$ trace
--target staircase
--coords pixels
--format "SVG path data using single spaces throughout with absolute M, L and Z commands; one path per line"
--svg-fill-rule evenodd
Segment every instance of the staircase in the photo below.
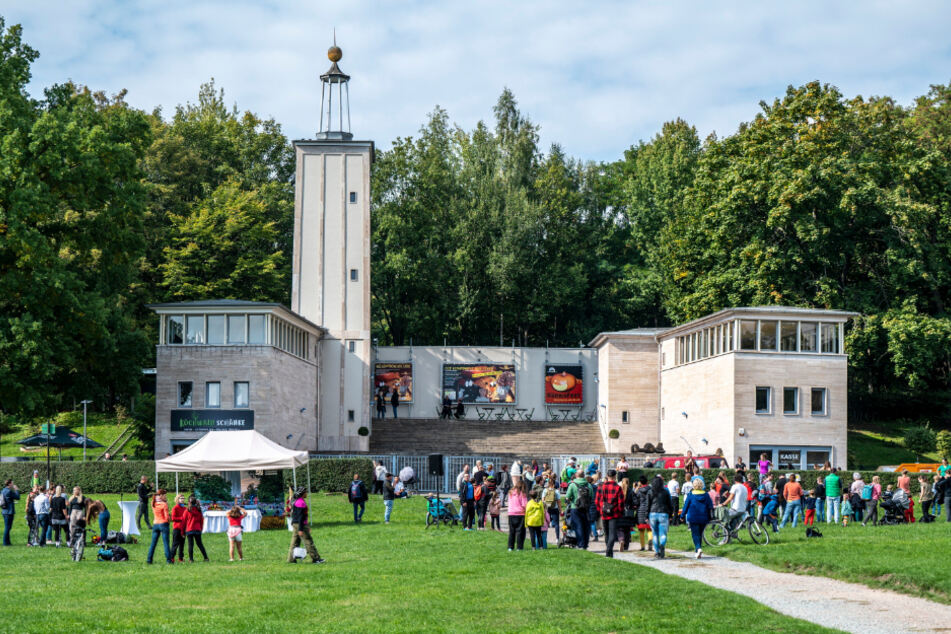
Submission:
M 371 454 L 406 453 L 419 455 L 437 453 L 456 455 L 496 455 L 509 456 L 574 454 L 602 454 L 605 448 L 597 422 L 484 421 L 425 419 L 373 419 L 369 448 Z
M 133 434 L 133 427 L 131 423 L 123 429 L 113 443 L 103 451 L 97 459 L 97 460 L 102 461 L 107 453 L 111 456 L 116 456 L 132 438 Z

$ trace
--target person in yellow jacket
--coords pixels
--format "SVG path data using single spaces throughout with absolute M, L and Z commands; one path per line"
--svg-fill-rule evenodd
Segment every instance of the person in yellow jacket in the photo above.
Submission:
M 542 527 L 545 522 L 545 510 L 543 504 L 539 501 L 540 493 L 537 489 L 530 493 L 530 499 L 526 507 L 525 514 L 525 521 L 530 533 L 533 550 L 543 549 L 542 532 Z

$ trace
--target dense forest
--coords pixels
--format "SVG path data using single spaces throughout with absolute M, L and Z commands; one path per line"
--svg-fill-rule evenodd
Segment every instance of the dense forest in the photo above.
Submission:
M 373 174 L 372 225 L 373 328 L 381 344 L 462 344 L 579 345 L 603 330 L 678 323 L 727 306 L 775 304 L 846 309 L 861 312 L 847 333 L 852 418 L 925 418 L 947 424 L 951 373 L 951 85 L 934 86 L 910 105 L 884 97 L 846 97 L 832 86 L 816 82 L 788 89 L 730 135 L 700 138 L 688 121 L 672 119 L 650 140 L 636 142 L 613 163 L 593 163 L 570 158 L 558 145 L 540 149 L 538 129 L 506 89 L 496 102 L 491 120 L 465 131 L 437 106 L 417 134 L 377 150 Z M 153 363 L 156 320 L 147 302 L 223 298 L 289 302 L 294 150 L 277 122 L 227 105 L 224 94 L 213 82 L 201 87 L 196 100 L 167 113 L 134 109 L 121 94 L 109 96 L 73 82 L 50 86 L 40 98 L 26 92 L 36 51 L 0 19 L 0 411 L 29 417 L 65 408 L 86 397 L 107 405 L 136 395 L 141 368 Z

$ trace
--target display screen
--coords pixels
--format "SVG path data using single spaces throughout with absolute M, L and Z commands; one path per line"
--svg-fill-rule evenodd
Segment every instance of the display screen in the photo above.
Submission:
M 545 371 L 545 404 L 578 405 L 583 404 L 583 365 L 547 365 Z
M 513 404 L 517 402 L 515 365 L 509 364 L 445 364 L 443 368 L 443 397 L 454 403 L 459 400 L 467 404 L 491 403 L 506 404 Z
M 390 403 L 389 399 L 394 389 L 399 392 L 399 402 L 404 403 L 413 403 L 413 364 L 409 362 L 375 362 L 374 367 L 374 389 L 373 393 L 374 399 L 381 390 L 386 390 L 386 404 Z

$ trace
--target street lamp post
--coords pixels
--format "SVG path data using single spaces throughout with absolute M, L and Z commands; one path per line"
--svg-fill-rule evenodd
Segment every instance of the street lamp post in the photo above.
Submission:
M 84 422 L 83 431 L 83 462 L 87 461 L 86 460 L 87 428 L 87 405 L 92 403 L 94 401 L 88 400 L 84 400 L 80 402 L 83 406 L 83 418 Z

